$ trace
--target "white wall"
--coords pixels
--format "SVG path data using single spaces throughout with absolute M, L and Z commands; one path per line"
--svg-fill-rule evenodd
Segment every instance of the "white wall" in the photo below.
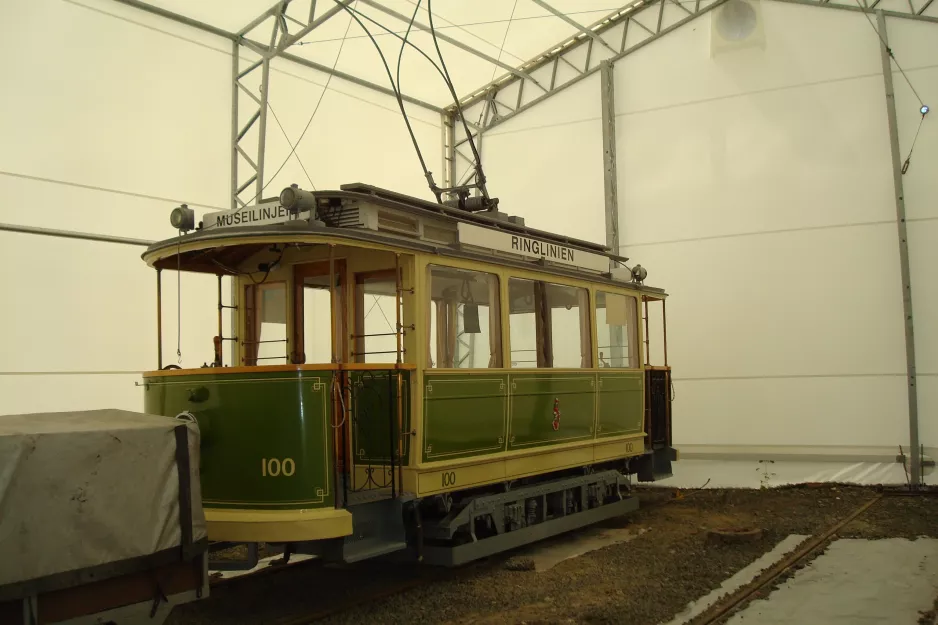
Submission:
M 763 1 L 764 46 L 710 54 L 711 13 L 615 62 L 619 204 L 622 252 L 650 270 L 649 283 L 668 289 L 669 359 L 676 376 L 676 444 L 693 450 L 699 446 L 779 446 L 806 451 L 889 455 L 909 444 L 903 318 L 889 135 L 878 37 L 863 14 Z M 599 78 L 598 73 L 486 132 L 482 144 L 490 190 L 502 199 L 502 211 L 525 216 L 529 225 L 597 241 L 604 240 Z M 938 160 L 938 130 L 930 116 L 922 127 L 904 184 L 909 228 L 919 370 L 920 434 L 925 447 L 938 447 L 938 331 L 932 321 L 938 314 L 938 214 L 934 173 Z M 938 102 L 938 25 L 888 18 L 890 45 L 925 102 Z M 918 103 L 898 71 L 895 75 L 901 151 L 906 156 L 920 119 Z M 660 336 L 659 308 L 652 309 L 653 339 Z M 652 351 L 660 361 L 661 344 L 653 342 Z
M 0 105 L 0 222 L 154 240 L 174 235 L 167 218 L 173 206 L 186 201 L 199 212 L 228 208 L 231 73 L 230 42 L 106 0 L 37 0 L 29 3 L 0 3 L 0 50 L 7 61 L 0 70 L 0 80 L 8 87 Z M 6 303 L 0 310 L 0 414 L 109 407 L 140 410 L 143 398 L 133 383 L 156 364 L 155 273 L 140 260 L 141 247 L 0 232 L 0 263 L 4 268 Z M 298 152 L 318 189 L 359 181 L 428 196 L 394 99 L 334 78 Z M 215 276 L 182 275 L 182 365 L 196 367 L 211 359 L 216 320 Z M 278 63 L 271 75 L 271 103 L 292 142 L 301 134 L 327 77 L 295 65 Z M 176 275 L 163 272 L 164 363 L 176 363 Z M 440 124 L 438 114 L 410 107 L 416 135 L 435 166 L 439 161 Z M 267 170 L 273 174 L 289 153 L 286 142 L 271 116 L 268 128 Z M 294 158 L 267 189 L 273 195 L 289 183 L 309 184 Z
M 676 444 L 878 447 L 888 452 L 909 444 L 901 295 L 888 132 L 878 38 L 862 14 L 763 1 L 765 45 L 710 56 L 710 14 L 616 62 L 618 185 L 623 253 L 649 269 L 649 282 L 668 289 L 669 360 L 676 374 Z M 926 445 L 935 445 L 934 409 L 938 406 L 934 345 L 929 320 L 938 301 L 933 286 L 935 231 L 925 220 L 914 222 L 911 231 L 920 370 L 933 373 L 923 385 L 923 438 Z M 924 131 L 915 150 L 916 181 L 906 176 L 906 200 L 912 217 L 934 216 L 935 133 Z M 933 59 L 938 26 L 890 20 L 890 36 L 898 57 L 910 68 Z M 914 111 L 900 94 L 903 151 L 908 147 Z M 920 90 L 935 83 L 933 69 L 909 75 Z
M 605 244 L 605 233 L 601 110 L 599 98 L 599 74 L 597 73 L 559 92 L 549 99 L 486 132 L 482 140 L 482 158 L 488 180 L 490 194 L 500 199 L 499 211 L 524 217 L 528 226 Z

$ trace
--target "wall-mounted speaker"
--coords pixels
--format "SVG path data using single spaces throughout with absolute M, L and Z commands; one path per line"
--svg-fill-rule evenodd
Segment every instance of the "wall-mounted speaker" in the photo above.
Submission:
M 763 19 L 761 7 L 761 0 L 729 0 L 711 11 L 711 56 L 725 52 L 746 48 L 764 48 L 765 42 Z

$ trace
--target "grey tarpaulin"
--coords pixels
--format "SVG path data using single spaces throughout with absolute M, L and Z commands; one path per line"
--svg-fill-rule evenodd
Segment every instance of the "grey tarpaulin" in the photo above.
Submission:
M 0 587 L 68 572 L 147 556 L 182 546 L 191 522 L 191 541 L 206 541 L 206 532 L 199 482 L 199 432 L 196 423 L 118 410 L 87 411 L 0 416 Z M 178 437 L 183 444 L 187 442 L 188 476 L 178 473 L 177 436 L 178 427 L 184 427 L 187 437 Z M 180 486 L 190 488 L 189 505 L 180 505 Z

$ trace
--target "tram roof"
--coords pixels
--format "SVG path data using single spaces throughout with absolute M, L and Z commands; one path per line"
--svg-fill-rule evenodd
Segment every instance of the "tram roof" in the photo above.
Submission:
M 166 255 L 172 248 L 184 245 L 191 250 L 191 244 L 206 243 L 200 249 L 232 239 L 257 238 L 257 245 L 243 251 L 247 257 L 267 244 L 278 242 L 303 242 L 304 235 L 336 237 L 353 241 L 378 243 L 428 253 L 538 270 L 598 282 L 607 282 L 636 289 L 654 296 L 665 296 L 664 290 L 629 281 L 606 271 L 591 271 L 573 267 L 566 268 L 553 263 L 519 260 L 503 256 L 493 256 L 464 248 L 459 241 L 449 244 L 366 228 L 324 226 L 304 219 L 263 225 L 231 226 L 222 228 L 200 227 L 192 232 L 153 243 L 143 252 L 142 259 L 155 267 L 173 269 L 177 267 L 176 254 Z M 313 192 L 319 204 L 347 204 L 357 202 L 458 224 L 470 224 L 492 232 L 514 234 L 568 247 L 575 250 L 621 262 L 629 260 L 611 253 L 608 246 L 532 228 L 502 213 L 471 212 L 361 183 L 341 185 L 340 190 L 326 190 Z M 181 268 L 199 271 L 196 267 L 187 267 L 184 261 Z M 227 261 L 239 261 L 238 253 Z

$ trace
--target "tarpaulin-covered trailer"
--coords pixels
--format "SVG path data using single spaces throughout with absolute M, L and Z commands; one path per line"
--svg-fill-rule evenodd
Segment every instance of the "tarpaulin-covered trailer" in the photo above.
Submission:
M 116 410 L 87 411 L 0 416 L 0 624 L 163 622 L 173 605 L 190 601 L 208 594 L 207 538 L 200 494 L 198 425 L 184 416 L 176 419 Z

